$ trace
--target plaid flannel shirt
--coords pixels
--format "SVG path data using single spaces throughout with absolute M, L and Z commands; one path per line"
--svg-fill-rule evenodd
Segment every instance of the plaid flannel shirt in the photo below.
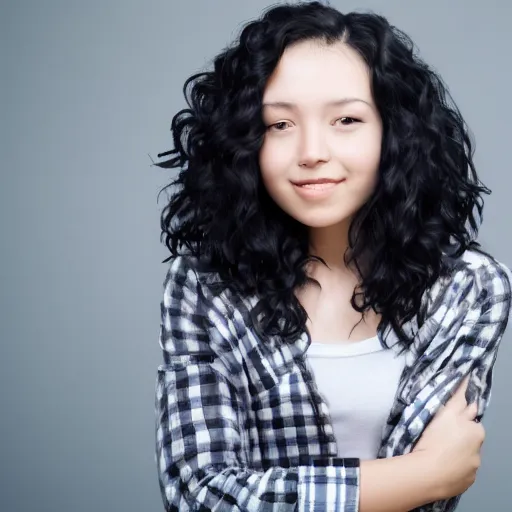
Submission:
M 209 290 L 211 275 L 199 272 L 192 257 L 180 256 L 172 259 L 165 279 L 161 313 L 160 344 L 163 351 L 163 363 L 158 367 L 156 382 L 156 461 L 162 498 L 167 511 L 210 510 L 225 512 L 358 511 L 360 482 L 359 459 L 339 458 L 327 406 L 315 383 L 306 355 L 310 340 L 306 331 L 292 344 L 262 343 L 252 329 L 249 313 L 256 300 L 236 297 L 230 292 L 215 296 Z M 471 374 L 467 395 L 468 401 L 478 401 L 478 418 L 482 417 L 490 399 L 493 366 L 511 308 L 511 272 L 506 266 L 477 252 L 467 251 L 457 262 L 449 279 L 441 277 L 423 300 L 425 314 L 405 325 L 414 341 L 406 354 L 406 363 L 382 437 L 379 458 L 409 453 L 435 413 L 451 396 L 465 375 Z M 446 512 L 454 510 L 460 500 L 458 496 L 417 508 L 418 512 Z M 399 348 L 397 335 L 389 328 L 378 335 L 395 351 Z

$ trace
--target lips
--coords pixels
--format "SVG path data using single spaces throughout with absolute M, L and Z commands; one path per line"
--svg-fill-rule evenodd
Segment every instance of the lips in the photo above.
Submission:
M 328 178 L 320 178 L 316 179 L 310 179 L 293 182 L 291 182 L 297 194 L 306 201 L 321 201 L 330 197 L 346 179 L 339 179 L 339 180 Z
M 332 184 L 336 184 L 345 180 L 343 179 L 320 178 L 316 179 L 311 179 L 291 182 L 296 186 L 301 187 L 312 186 L 310 187 Z

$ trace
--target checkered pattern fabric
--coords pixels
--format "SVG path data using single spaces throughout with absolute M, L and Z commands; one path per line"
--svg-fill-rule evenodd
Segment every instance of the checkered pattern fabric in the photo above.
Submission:
M 215 276 L 200 272 L 192 256 L 180 256 L 172 259 L 164 281 L 159 342 L 163 352 L 163 363 L 158 367 L 156 383 L 156 461 L 162 498 L 167 511 L 267 512 L 358 511 L 360 482 L 359 459 L 339 458 L 328 408 L 316 385 L 306 355 L 310 340 L 306 331 L 293 344 L 280 344 L 276 338 L 262 344 L 251 325 L 250 310 L 255 304 L 255 298 L 242 298 L 227 291 L 216 297 L 209 287 Z M 435 413 L 449 399 L 466 374 L 471 374 L 467 398 L 478 403 L 478 417 L 482 417 L 490 400 L 493 366 L 511 309 L 511 272 L 506 266 L 475 251 L 467 251 L 456 263 L 450 278 L 441 278 L 424 297 L 422 320 L 414 319 L 405 326 L 413 341 L 406 355 L 406 364 L 383 435 L 378 458 L 409 453 Z M 418 508 L 417 512 L 446 512 L 455 510 L 459 496 Z M 400 349 L 396 334 L 389 328 L 378 335 L 393 350 Z

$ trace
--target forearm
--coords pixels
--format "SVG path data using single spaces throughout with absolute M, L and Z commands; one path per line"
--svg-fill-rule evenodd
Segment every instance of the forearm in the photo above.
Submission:
M 366 461 L 361 461 L 360 468 L 360 497 L 359 512 L 405 512 L 434 501 L 441 498 L 438 484 L 429 468 L 431 463 L 424 452 L 414 452 L 409 454 L 390 458 Z

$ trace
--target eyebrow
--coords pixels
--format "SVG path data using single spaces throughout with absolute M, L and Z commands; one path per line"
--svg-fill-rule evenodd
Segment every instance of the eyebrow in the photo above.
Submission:
M 335 106 L 342 106 L 349 103 L 358 102 L 362 102 L 373 108 L 373 106 L 368 102 L 362 99 L 358 98 L 354 98 L 348 97 L 326 103 L 326 106 L 330 107 Z M 269 102 L 263 103 L 262 107 L 267 107 L 280 108 L 289 110 L 293 110 L 297 109 L 297 105 L 293 103 L 289 102 L 281 101 L 275 102 Z

